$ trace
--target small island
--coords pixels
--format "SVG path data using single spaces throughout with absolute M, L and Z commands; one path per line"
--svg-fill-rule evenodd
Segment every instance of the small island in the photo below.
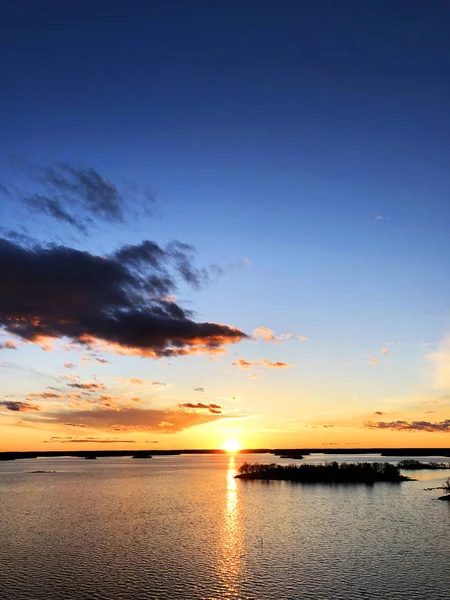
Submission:
M 304 456 L 299 454 L 287 454 L 285 455 L 280 455 L 279 459 L 286 459 L 295 460 L 299 460 L 304 458 Z
M 247 480 L 276 480 L 306 483 L 354 483 L 373 484 L 377 482 L 384 482 L 395 483 L 405 481 L 412 481 L 412 479 L 401 474 L 397 466 L 387 463 L 374 462 L 344 463 L 333 462 L 322 464 L 307 464 L 282 466 L 274 463 L 269 464 L 249 463 L 245 462 L 240 468 L 236 478 Z
M 138 451 L 131 457 L 134 459 L 148 459 L 152 458 L 152 455 L 150 453 L 143 451 Z

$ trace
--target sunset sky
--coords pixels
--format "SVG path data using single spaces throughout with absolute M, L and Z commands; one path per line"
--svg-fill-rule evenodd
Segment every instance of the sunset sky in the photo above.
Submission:
M 450 71 L 449 2 L 441 0 L 316 1 L 116 1 L 4 0 L 0 6 L 1 114 L 0 157 L 0 450 L 119 448 L 218 448 L 232 437 L 245 447 L 450 446 Z

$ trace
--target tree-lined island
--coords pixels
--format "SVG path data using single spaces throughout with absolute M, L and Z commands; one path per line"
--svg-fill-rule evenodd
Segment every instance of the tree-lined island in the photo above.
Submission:
M 268 464 L 252 463 L 245 462 L 239 469 L 237 478 L 246 480 L 287 481 L 305 483 L 354 483 L 373 484 L 377 482 L 386 482 L 393 483 L 413 480 L 407 476 L 402 475 L 398 466 L 385 462 L 377 462 L 339 463 L 335 461 L 323 464 L 279 465 L 275 463 Z

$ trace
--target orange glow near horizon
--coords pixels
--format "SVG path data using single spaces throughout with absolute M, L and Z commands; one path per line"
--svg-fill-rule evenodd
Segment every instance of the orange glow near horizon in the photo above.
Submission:
M 222 447 L 226 452 L 234 454 L 235 453 L 239 452 L 241 449 L 241 445 L 239 441 L 235 439 L 229 439 L 227 440 L 226 440 Z

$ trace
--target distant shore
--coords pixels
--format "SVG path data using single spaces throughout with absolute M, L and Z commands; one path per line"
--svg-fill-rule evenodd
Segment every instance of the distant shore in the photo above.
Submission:
M 379 454 L 383 456 L 410 457 L 450 457 L 450 448 L 331 448 L 282 448 L 278 449 L 257 448 L 241 450 L 236 454 L 271 454 L 279 457 L 284 456 L 291 458 L 298 458 L 312 454 L 338 455 L 369 454 Z M 0 452 L 0 461 L 11 460 L 29 459 L 45 457 L 78 457 L 82 458 L 93 455 L 99 458 L 104 457 L 116 457 L 131 456 L 141 453 L 147 453 L 153 456 L 163 456 L 221 454 L 229 454 L 223 449 L 197 449 L 165 450 L 153 449 L 143 449 L 110 450 L 100 449 L 85 450 L 31 451 L 14 451 Z

